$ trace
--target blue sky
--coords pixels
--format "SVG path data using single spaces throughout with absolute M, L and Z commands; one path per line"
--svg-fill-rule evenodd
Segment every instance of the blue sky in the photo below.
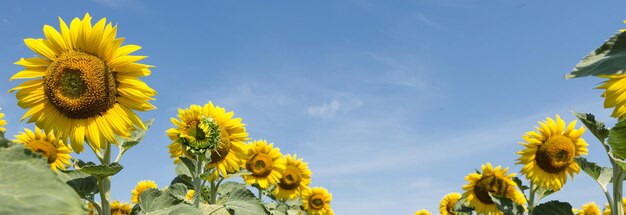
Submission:
M 168 118 L 176 116 L 176 108 L 212 101 L 242 117 L 252 138 L 271 141 L 285 153 L 296 153 L 307 161 L 313 172 L 313 186 L 324 186 L 333 193 L 332 206 L 337 214 L 411 214 L 422 207 L 436 213 L 440 198 L 448 192 L 460 192 L 466 175 L 486 162 L 510 167 L 513 172 L 521 168 L 514 164 L 522 133 L 533 129 L 537 121 L 559 113 L 566 121 L 573 120 L 570 110 L 595 113 L 599 118 L 610 122 L 609 111 L 602 108 L 601 91 L 592 89 L 602 80 L 597 78 L 564 80 L 563 76 L 586 54 L 624 26 L 624 1 L 538 1 L 504 0 L 490 1 L 466 0 L 376 1 L 372 0 L 320 1 L 196 1 L 96 0 L 89 1 L 0 1 L 0 63 L 0 92 L 6 92 L 20 82 L 8 82 L 9 77 L 21 69 L 13 63 L 20 58 L 35 55 L 23 43 L 23 38 L 41 38 L 44 23 L 58 28 L 57 16 L 67 20 L 89 13 L 96 19 L 104 17 L 119 25 L 118 36 L 125 37 L 126 44 L 138 44 L 144 48 L 138 54 L 150 56 L 144 62 L 155 66 L 153 74 L 143 80 L 159 92 L 154 103 L 159 109 L 141 115 L 146 119 L 156 116 L 156 122 L 144 142 L 126 154 L 122 162 L 125 169 L 113 178 L 113 198 L 130 201 L 130 191 L 139 180 L 150 179 L 165 187 L 174 176 L 174 169 L 166 147 L 169 141 L 163 132 L 171 126 Z M 597 186 L 587 175 L 581 174 L 550 198 L 571 202 L 576 208 L 588 201 L 604 202 L 604 198 Z M 0 94 L 0 106 L 7 115 L 9 137 L 29 125 L 18 122 L 24 111 L 17 106 L 14 94 Z M 608 164 L 601 146 L 586 134 L 590 147 L 588 159 Z M 80 158 L 95 160 L 85 152 Z

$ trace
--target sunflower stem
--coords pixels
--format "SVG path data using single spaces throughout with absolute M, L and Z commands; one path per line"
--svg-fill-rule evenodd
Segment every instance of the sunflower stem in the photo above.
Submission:
M 529 189 L 530 194 L 530 198 L 528 200 L 528 208 L 529 214 L 532 214 L 532 212 L 535 206 L 535 196 L 537 189 L 537 188 L 531 180 L 530 185 L 530 191 Z
M 262 191 L 260 187 L 257 187 L 259 200 L 263 201 L 262 200 L 262 196 L 263 197 Z
M 194 205 L 196 208 L 200 208 L 200 201 L 201 197 L 203 180 L 202 181 L 201 176 L 203 172 L 203 165 L 204 167 L 203 161 L 204 155 L 203 155 L 199 153 L 196 156 L 196 167 L 194 179 L 194 191 L 195 189 L 194 198 Z
M 216 200 L 217 190 L 217 184 L 213 181 L 211 181 L 210 184 L 210 204 L 215 204 Z
M 111 208 L 109 202 L 110 198 L 110 194 L 111 176 L 106 176 L 108 177 L 100 177 L 98 181 L 100 195 L 101 201 L 102 212 L 101 215 L 111 215 Z M 104 154 L 101 161 L 103 165 L 108 165 L 110 164 L 111 154 L 111 144 L 107 142 L 107 146 L 104 152 Z
M 613 201 L 612 214 L 615 215 L 623 215 L 624 213 L 622 205 L 623 205 L 622 199 L 623 183 L 624 177 L 624 173 L 620 166 L 616 165 L 614 165 L 613 172 Z
M 93 199 L 89 198 L 87 198 L 87 202 L 88 201 L 93 205 L 95 209 L 98 213 L 99 214 L 103 214 L 102 211 L 102 210 L 99 204 L 96 203 Z

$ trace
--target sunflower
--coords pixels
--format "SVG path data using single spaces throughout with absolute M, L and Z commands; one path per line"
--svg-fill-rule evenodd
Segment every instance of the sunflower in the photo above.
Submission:
M 307 189 L 302 192 L 302 208 L 310 215 L 333 215 L 334 213 L 330 207 L 330 203 L 332 200 L 332 194 L 328 192 L 325 188 L 319 187 L 315 187 L 313 188 Z
M 136 63 L 147 57 L 128 55 L 142 48 L 136 45 L 121 45 L 124 38 L 116 38 L 117 28 L 103 18 L 92 26 L 90 14 L 86 14 L 82 20 L 78 18 L 73 19 L 69 26 L 60 18 L 60 32 L 46 24 L 43 29 L 45 39 L 25 39 L 25 44 L 40 56 L 32 58 L 23 58 L 15 63 L 25 68 L 9 79 L 31 79 L 10 90 L 9 92 L 17 91 L 16 96 L 20 107 L 28 110 L 21 119 L 31 118 L 27 122 L 34 122 L 47 133 L 52 130 L 62 140 L 70 139 L 73 150 L 78 153 L 83 152 L 83 144 L 85 140 L 94 151 L 106 148 L 107 143 L 117 143 L 115 136 L 128 137 L 135 127 L 147 129 L 134 111 L 147 111 L 156 108 L 148 102 L 157 93 L 138 78 L 150 75 L 150 65 Z
M 111 208 L 111 215 L 128 215 L 130 214 L 132 209 L 132 205 L 131 204 L 126 202 L 121 202 L 116 200 L 112 202 L 110 206 Z
M 605 108 L 614 108 L 611 116 L 619 119 L 623 119 L 626 115 L 626 78 L 626 74 L 619 75 L 603 75 L 599 76 L 599 77 L 608 79 L 595 89 L 605 89 L 604 93 L 602 93 L 602 97 L 605 98 L 604 105 Z
M 603 212 L 603 215 L 610 215 L 611 213 L 611 209 L 608 203 L 606 205 L 605 203 L 605 208 Z M 622 201 L 623 205 L 623 209 L 625 212 L 626 214 L 626 198 L 623 198 Z
M 541 187 L 550 188 L 556 191 L 561 189 L 566 182 L 568 173 L 573 178 L 574 173 L 580 173 L 580 166 L 574 160 L 575 157 L 587 154 L 587 144 L 584 139 L 580 138 L 586 129 L 582 125 L 579 129 L 575 129 L 576 121 L 572 121 L 565 128 L 565 122 L 561 119 L 559 115 L 556 115 L 556 121 L 548 117 L 544 122 L 539 122 L 540 127 L 536 127 L 538 131 L 531 131 L 526 133 L 522 138 L 526 141 L 520 143 L 526 148 L 516 153 L 520 155 L 516 163 L 525 165 L 520 172 L 526 176 L 531 182 Z
M 454 192 L 453 193 L 449 193 L 447 194 L 441 199 L 440 204 L 439 210 L 441 215 L 454 215 L 455 213 L 453 210 L 454 206 L 459 199 L 461 198 L 461 194 Z
M 219 174 L 226 178 L 229 173 L 238 172 L 242 167 L 247 156 L 247 147 L 244 141 L 248 140 L 248 134 L 245 129 L 245 124 L 241 123 L 241 118 L 233 118 L 234 112 L 225 112 L 225 109 L 218 106 L 214 106 L 211 101 L 202 107 L 197 105 L 192 105 L 187 109 L 178 109 L 178 118 L 170 118 L 176 128 L 171 128 L 166 131 L 168 137 L 173 141 L 168 147 L 172 158 L 177 158 L 182 156 L 186 157 L 195 158 L 189 154 L 189 150 L 196 150 L 211 149 L 211 161 L 207 164 L 207 168 L 217 168 L 209 178 L 215 180 Z M 211 146 L 212 138 L 219 138 L 216 146 Z
M 594 203 L 596 202 L 590 202 L 588 203 L 583 205 L 581 209 L 579 210 L 578 211 L 578 215 L 600 215 L 601 213 L 599 207 Z
M 279 199 L 283 200 L 292 199 L 299 197 L 301 192 L 307 188 L 311 182 L 311 177 L 312 173 L 309 169 L 307 163 L 302 160 L 302 158 L 298 159 L 296 154 L 292 155 L 285 155 L 286 167 L 281 178 L 274 191 L 274 195 Z
M 195 191 L 191 189 L 187 191 L 185 198 L 188 200 L 192 200 L 195 194 Z
M 508 168 L 502 169 L 500 165 L 494 168 L 490 163 L 486 163 L 486 165 L 482 165 L 482 173 L 471 173 L 464 178 L 470 183 L 463 186 L 463 190 L 465 190 L 464 196 L 466 197 L 466 201 L 469 201 L 470 206 L 474 208 L 478 214 L 496 214 L 498 215 L 503 214 L 497 208 L 495 204 L 491 199 L 490 194 L 505 197 L 520 205 L 524 205 L 526 201 L 522 193 L 516 189 L 517 185 L 511 178 L 517 174 L 513 173 L 507 175 Z
M 154 181 L 150 180 L 139 181 L 135 188 L 131 191 L 132 195 L 132 203 L 136 203 L 135 204 L 139 202 L 140 195 L 146 190 L 152 188 L 158 188 L 157 184 Z
M 34 152 L 37 152 L 41 154 L 46 158 L 48 163 L 53 171 L 57 172 L 59 169 L 64 170 L 69 164 L 71 150 L 64 144 L 62 140 L 57 139 L 52 132 L 47 133 L 47 134 L 37 127 L 35 127 L 35 131 L 26 128 L 24 131 L 15 136 L 16 139 L 15 142 L 22 144 L 27 148 Z
M 245 163 L 245 168 L 252 173 L 242 176 L 246 184 L 252 185 L 256 183 L 263 189 L 267 189 L 270 185 L 274 185 L 278 183 L 285 169 L 286 160 L 281 153 L 279 148 L 273 147 L 273 143 L 267 144 L 266 140 L 257 140 L 248 144 L 249 151 L 248 152 L 249 157 Z
M 431 215 L 431 213 L 425 209 L 421 209 L 421 210 L 415 212 L 414 215 Z
M 0 113 L 0 132 L 4 133 L 7 130 L 2 126 L 5 126 L 7 123 L 3 118 L 5 114 L 4 113 Z

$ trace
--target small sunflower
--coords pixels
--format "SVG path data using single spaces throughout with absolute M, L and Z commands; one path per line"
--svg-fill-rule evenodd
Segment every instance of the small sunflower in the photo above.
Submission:
M 0 132 L 4 133 L 7 130 L 4 127 L 7 123 L 3 118 L 5 114 L 4 113 L 0 113 Z
M 536 127 L 538 131 L 531 131 L 526 133 L 522 138 L 526 141 L 520 143 L 526 148 L 516 153 L 520 155 L 516 163 L 525 165 L 520 172 L 526 176 L 526 178 L 538 186 L 555 190 L 560 190 L 567 180 L 568 173 L 573 178 L 574 173 L 580 173 L 580 166 L 574 160 L 575 157 L 587 154 L 587 143 L 581 137 L 585 130 L 582 126 L 578 129 L 575 129 L 576 121 L 572 121 L 565 128 L 565 122 L 561 119 L 559 115 L 556 115 L 556 121 L 548 117 L 544 122 L 539 122 L 540 127 Z
M 307 189 L 302 192 L 302 208 L 310 215 L 333 215 L 334 213 L 330 206 L 330 202 L 332 201 L 332 194 L 328 192 L 325 188 L 319 187 L 314 187 L 316 188 Z
M 461 194 L 454 192 L 452 193 L 447 194 L 441 199 L 439 208 L 440 212 L 441 215 L 454 215 L 455 213 L 453 210 L 454 206 L 459 199 L 461 198 Z
M 158 188 L 157 184 L 154 181 L 150 180 L 139 181 L 135 188 L 131 191 L 132 195 L 132 203 L 136 203 L 135 204 L 139 202 L 139 198 L 141 194 L 142 193 L 146 190 L 152 188 Z
M 285 158 L 286 162 L 285 169 L 282 176 L 279 181 L 274 191 L 274 195 L 279 199 L 283 200 L 292 199 L 299 197 L 301 192 L 307 188 L 311 182 L 311 177 L 312 173 L 309 169 L 307 163 L 302 160 L 302 158 L 298 159 L 296 154 L 292 155 L 286 155 Z
M 16 138 L 15 142 L 20 143 L 31 150 L 31 151 L 40 153 L 47 158 L 48 163 L 53 171 L 57 172 L 59 169 L 64 170 L 69 164 L 71 150 L 64 144 L 62 140 L 57 139 L 51 131 L 47 134 L 37 127 L 35 127 L 35 131 L 28 129 L 26 129 L 14 137 Z
M 606 205 L 605 203 L 605 208 L 603 212 L 603 215 L 611 215 L 611 209 L 608 203 Z M 626 198 L 623 198 L 622 201 L 623 205 L 623 209 L 625 212 L 626 215 Z
M 602 93 L 602 97 L 605 98 L 604 103 L 604 108 L 615 108 L 610 116 L 620 119 L 620 120 L 626 117 L 626 90 L 626 74 L 622 74 L 618 75 L 603 75 L 599 77 L 608 79 L 595 89 L 602 89 L 606 90 Z
M 112 202 L 110 206 L 111 208 L 111 215 L 128 215 L 130 214 L 132 209 L 132 205 L 129 203 L 125 202 L 121 202 L 117 200 L 116 200 Z
M 253 174 L 243 175 L 244 182 L 250 185 L 257 183 L 262 189 L 267 189 L 270 185 L 274 185 L 278 183 L 285 169 L 286 162 L 279 148 L 273 147 L 273 143 L 267 144 L 266 140 L 257 140 L 248 144 L 249 152 L 249 157 L 246 161 L 245 168 Z
M 431 215 L 431 213 L 425 209 L 421 209 L 421 210 L 415 212 L 414 215 Z
M 23 58 L 15 63 L 25 68 L 9 79 L 32 79 L 22 83 L 8 92 L 17 91 L 18 106 L 28 110 L 21 119 L 31 118 L 27 122 L 33 122 L 48 133 L 52 130 L 62 140 L 70 139 L 73 150 L 77 153 L 83 152 L 83 146 L 85 139 L 95 152 L 106 147 L 107 143 L 117 143 L 115 136 L 128 137 L 135 127 L 147 129 L 134 111 L 147 111 L 156 108 L 148 102 L 157 94 L 139 78 L 150 74 L 150 65 L 136 63 L 147 57 L 128 55 L 142 48 L 136 45 L 122 45 L 124 38 L 116 38 L 117 28 L 103 18 L 93 25 L 91 16 L 87 13 L 82 20 L 78 18 L 73 19 L 69 26 L 60 18 L 60 32 L 46 24 L 43 29 L 45 39 L 24 39 L 25 44 L 39 56 L 31 58 Z
M 216 168 L 215 174 L 209 177 L 215 179 L 220 173 L 223 177 L 227 177 L 229 173 L 238 172 L 244 164 L 244 161 L 247 157 L 247 147 L 244 141 L 248 140 L 248 134 L 245 129 L 245 124 L 241 123 L 241 118 L 233 118 L 234 112 L 225 112 L 225 109 L 218 106 L 214 106 L 212 101 L 202 107 L 197 105 L 192 105 L 187 109 L 178 109 L 178 118 L 170 118 L 176 128 L 171 128 L 166 131 L 168 137 L 173 141 L 168 147 L 172 158 L 177 158 L 181 156 L 195 158 L 189 154 L 187 149 L 198 150 L 211 149 L 211 161 L 207 164 L 207 168 Z M 218 137 L 217 146 L 210 146 L 211 138 Z
M 594 203 L 596 202 L 590 202 L 588 203 L 583 205 L 581 209 L 579 210 L 578 211 L 578 215 L 600 215 L 601 213 L 599 207 Z
M 522 193 L 517 190 L 517 184 L 511 179 L 517 174 L 513 173 L 507 175 L 508 168 L 502 169 L 500 165 L 494 168 L 490 163 L 486 163 L 486 165 L 482 165 L 482 173 L 471 173 L 464 178 L 470 183 L 463 186 L 464 194 L 463 194 L 469 202 L 470 206 L 474 208 L 478 214 L 489 214 L 500 215 L 503 213 L 498 210 L 495 204 L 491 199 L 490 194 L 501 196 L 511 199 L 514 202 L 520 205 L 524 205 L 526 201 Z
M 185 198 L 188 200 L 192 200 L 195 194 L 195 191 L 191 189 L 187 191 Z

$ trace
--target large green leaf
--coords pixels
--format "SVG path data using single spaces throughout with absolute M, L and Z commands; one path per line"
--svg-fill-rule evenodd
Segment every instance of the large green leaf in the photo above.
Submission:
M 600 166 L 596 163 L 587 161 L 586 159 L 581 157 L 578 157 L 574 159 L 579 166 L 580 166 L 582 170 L 592 177 L 596 182 L 606 189 L 606 187 L 611 180 L 612 178 L 613 172 L 612 168 L 604 167 Z
M 131 132 L 130 138 L 125 138 L 117 137 L 118 139 L 119 146 L 121 146 L 121 150 L 124 152 L 128 150 L 142 141 L 146 134 L 148 130 L 151 126 L 154 121 L 154 118 L 144 122 L 144 124 L 147 129 L 136 128 L 135 130 Z
M 7 147 L 0 147 L 0 214 L 86 214 L 82 201 L 78 194 L 69 186 L 58 178 L 50 168 L 47 163 L 42 157 L 18 144 L 11 144 Z
M 626 68 L 626 32 L 618 32 L 598 48 L 590 53 L 580 61 L 570 73 L 565 75 L 566 80 L 567 79 L 579 77 L 617 74 L 623 74 Z
M 570 204 L 566 202 L 562 202 L 554 200 L 555 201 L 551 201 L 541 204 L 540 204 L 533 209 L 533 215 L 545 215 L 543 214 L 550 215 L 573 215 L 572 208 Z
M 200 210 L 188 204 L 184 200 L 184 195 L 181 200 L 181 195 L 184 191 L 186 194 L 187 188 L 182 184 L 174 184 L 163 191 L 153 188 L 143 191 L 140 196 L 139 207 L 134 207 L 132 214 L 160 215 L 173 214 L 188 214 L 192 215 L 195 214 L 199 215 L 202 214 Z
M 609 147 L 606 145 L 605 140 L 609 135 L 609 131 L 606 127 L 604 123 L 605 122 L 598 121 L 596 120 L 594 115 L 590 113 L 586 113 L 572 112 L 577 118 L 583 122 L 583 123 L 593 135 L 605 145 L 605 147 Z
M 229 181 L 224 183 L 223 183 L 218 187 L 217 194 L 221 196 L 222 195 L 226 195 L 234 191 L 238 190 L 242 190 L 247 189 L 245 185 L 240 183 Z
M 77 171 L 97 177 L 104 177 L 111 176 L 116 174 L 124 168 L 121 164 L 117 163 L 106 164 L 102 165 L 98 165 L 92 162 L 88 162 L 86 163 L 79 160 L 75 163 L 74 167 Z
M 203 215 L 230 215 L 228 210 L 222 205 L 213 204 L 215 205 L 207 204 L 202 204 L 201 206 L 200 204 L 200 209 Z
M 613 152 L 616 157 L 623 160 L 626 156 L 626 120 L 620 120 L 614 127 L 609 130 L 608 143 L 610 145 Z
M 59 178 L 67 184 L 71 186 L 82 198 L 87 199 L 93 199 L 94 195 L 99 192 L 98 187 L 97 181 L 98 181 L 96 177 L 83 173 L 73 170 L 69 170 L 67 171 L 61 171 L 57 174 Z
M 234 215 L 264 215 L 269 213 L 265 208 L 260 200 L 249 190 L 244 187 L 244 189 L 239 189 L 233 186 L 235 188 L 225 194 L 220 196 L 217 203 L 223 205 Z
M 496 205 L 498 209 L 504 213 L 506 215 L 523 215 L 524 213 L 524 207 L 514 202 L 510 199 L 505 197 L 496 196 L 489 193 L 491 194 L 489 194 L 492 200 Z

